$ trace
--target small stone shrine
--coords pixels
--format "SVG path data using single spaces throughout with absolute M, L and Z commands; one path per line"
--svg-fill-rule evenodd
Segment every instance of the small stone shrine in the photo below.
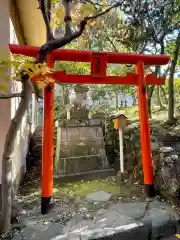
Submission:
M 106 157 L 104 142 L 103 131 L 101 121 L 102 120 L 97 118 L 89 119 L 89 111 L 87 107 L 87 98 L 88 88 L 84 86 L 80 85 L 76 85 L 74 89 L 76 97 L 74 99 L 71 103 L 72 107 L 70 111 L 70 120 L 59 121 L 57 124 L 57 141 L 55 163 L 55 174 L 57 177 L 61 175 L 84 173 L 90 172 L 94 170 L 100 170 L 109 168 L 109 164 Z

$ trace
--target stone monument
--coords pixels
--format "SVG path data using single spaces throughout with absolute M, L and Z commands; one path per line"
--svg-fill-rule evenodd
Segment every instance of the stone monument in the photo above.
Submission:
M 57 177 L 61 175 L 87 173 L 96 170 L 101 170 L 109 168 L 109 164 L 106 157 L 104 142 L 103 131 L 101 119 L 89 119 L 89 110 L 87 106 L 87 98 L 88 88 L 84 86 L 80 85 L 76 85 L 74 89 L 75 94 L 75 98 L 71 101 L 70 120 L 59 121 L 57 125 L 57 144 L 56 148 L 55 169 L 56 175 Z
M 72 103 L 73 106 L 70 111 L 70 119 L 72 119 L 80 121 L 84 121 L 89 119 L 89 111 L 87 107 L 87 93 L 89 89 L 85 86 L 76 84 L 75 88 L 74 86 L 74 91 L 76 96 Z

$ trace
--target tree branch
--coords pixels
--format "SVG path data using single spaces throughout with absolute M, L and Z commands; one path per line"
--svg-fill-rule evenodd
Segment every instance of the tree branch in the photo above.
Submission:
M 71 4 L 72 0 L 62 0 L 62 3 L 64 7 L 65 11 L 65 20 L 64 18 L 65 26 L 65 36 L 69 36 L 72 35 L 72 28 L 71 24 L 72 25 L 71 10 Z
M 171 66 L 170 63 L 170 61 L 166 69 L 163 74 L 164 78 L 165 76 L 166 78 L 169 71 Z
M 38 55 L 36 59 L 36 63 L 40 63 L 44 61 L 47 55 L 56 49 L 60 48 L 64 46 L 80 36 L 83 32 L 87 23 L 87 21 L 95 19 L 109 12 L 113 9 L 119 6 L 123 3 L 124 0 L 122 1 L 117 3 L 108 8 L 104 11 L 97 14 L 97 15 L 86 17 L 81 21 L 79 30 L 78 30 L 73 33 L 69 35 L 65 34 L 65 36 L 60 39 L 54 39 L 47 42 L 41 47 Z M 69 2 L 72 0 L 65 0 Z
M 121 6 L 124 1 L 124 0 L 121 1 L 114 4 L 110 7 L 103 11 L 93 16 L 86 17 L 85 20 L 88 20 L 86 21 L 91 20 L 92 20 L 97 18 L 108 13 L 113 9 L 118 7 Z
M 170 72 L 169 79 L 172 79 L 172 83 L 173 81 L 175 70 L 177 64 L 180 48 L 180 31 L 179 31 L 175 44 L 175 49 L 173 53 L 173 57 L 172 62 L 170 68 Z
M 85 2 L 89 3 L 96 7 L 96 6 L 103 7 L 103 4 L 97 3 L 98 2 L 94 3 L 93 1 L 89 0 L 85 0 Z
M 47 14 L 49 22 L 51 21 L 51 13 L 52 1 L 51 0 L 47 0 Z
M 22 97 L 23 96 L 22 92 L 18 93 L 12 93 L 4 94 L 0 94 L 0 99 L 8 99 L 18 97 Z
M 80 29 L 69 36 L 65 36 L 60 39 L 56 39 L 49 41 L 43 45 L 40 49 L 39 54 L 36 59 L 36 62 L 39 63 L 43 62 L 48 54 L 55 50 L 56 49 L 60 48 L 71 42 L 73 40 L 77 38 L 81 35 L 84 30 L 87 23 L 86 19 L 85 21 L 84 19 L 80 24 Z
M 115 52 L 118 52 L 118 50 L 115 45 L 112 39 L 108 36 L 107 35 L 107 40 L 110 42 L 113 47 Z
M 49 14 L 50 9 L 47 10 L 49 11 L 46 11 L 45 0 L 38 0 L 39 4 L 39 7 L 41 11 L 46 27 L 48 39 L 54 39 L 50 26 L 50 12 Z M 48 3 L 48 8 L 50 5 L 48 1 Z

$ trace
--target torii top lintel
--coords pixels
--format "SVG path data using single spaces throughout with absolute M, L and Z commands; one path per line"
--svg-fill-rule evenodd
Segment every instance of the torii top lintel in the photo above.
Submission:
M 107 52 L 85 51 L 80 50 L 64 49 L 56 49 L 58 50 L 54 50 L 51 54 L 54 58 L 55 62 L 57 60 L 65 61 L 84 62 L 91 62 L 91 61 L 93 54 L 104 55 L 106 55 L 107 59 L 107 63 L 126 64 L 135 64 L 139 61 L 144 61 L 142 62 L 146 65 L 164 65 L 168 63 L 170 59 L 169 56 L 161 55 L 155 55 L 133 54 L 119 53 Z M 38 47 L 33 46 L 21 45 L 9 44 L 9 48 L 12 54 L 22 54 L 22 55 L 35 57 L 38 55 L 40 48 Z

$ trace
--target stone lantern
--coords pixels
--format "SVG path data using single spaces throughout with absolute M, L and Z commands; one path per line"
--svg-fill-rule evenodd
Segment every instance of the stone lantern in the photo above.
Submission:
M 87 103 L 87 94 L 89 90 L 89 88 L 83 85 L 80 85 L 76 84 L 76 86 L 74 88 L 75 94 L 76 96 L 74 100 L 73 101 L 73 105 L 74 105 L 72 109 L 71 108 L 70 117 L 72 119 L 83 120 L 87 120 L 89 115 L 89 111 L 86 105 Z

